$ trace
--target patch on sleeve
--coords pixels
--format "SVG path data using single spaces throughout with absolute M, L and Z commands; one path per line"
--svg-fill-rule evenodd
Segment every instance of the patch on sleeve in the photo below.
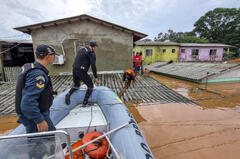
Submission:
M 45 83 L 45 78 L 41 75 L 39 76 L 37 76 L 36 79 L 37 83 L 36 81 L 36 86 L 39 88 L 43 88 L 45 86 L 44 81 Z

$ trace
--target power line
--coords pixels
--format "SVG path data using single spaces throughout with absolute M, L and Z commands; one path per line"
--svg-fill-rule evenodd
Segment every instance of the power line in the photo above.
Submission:
M 5 53 L 18 46 L 23 43 L 19 43 L 15 45 L 10 48 L 5 50 L 1 52 L 0 53 L 0 54 L 4 54 Z

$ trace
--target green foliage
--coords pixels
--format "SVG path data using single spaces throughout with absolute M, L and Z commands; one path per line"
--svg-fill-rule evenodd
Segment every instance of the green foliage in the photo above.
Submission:
M 228 51 L 230 52 L 224 51 L 223 56 L 223 60 L 228 60 L 236 58 L 236 53 L 234 52 Z
M 209 40 L 210 42 L 217 43 L 222 43 L 231 45 L 235 46 L 239 48 L 240 42 L 240 28 L 239 30 L 240 24 L 240 9 L 232 8 L 217 8 L 213 10 L 208 12 L 198 20 L 195 22 L 194 27 L 195 27 L 193 31 L 197 33 L 202 38 Z
M 194 27 L 195 27 L 193 31 L 189 32 L 175 32 L 172 30 L 168 30 L 168 33 L 164 33 L 160 32 L 157 37 L 154 38 L 154 41 L 162 41 L 169 40 L 174 42 L 185 43 L 208 43 L 206 42 L 215 43 L 219 43 L 226 44 L 234 46 L 231 50 L 233 52 L 229 53 L 225 53 L 224 56 L 227 58 L 231 58 L 238 57 L 240 54 L 240 8 L 216 8 L 216 9 L 209 11 L 203 16 L 201 17 L 195 22 Z
M 169 40 L 173 42 L 186 43 L 206 43 L 209 41 L 202 39 L 198 38 L 194 32 L 175 32 L 172 30 L 168 30 L 168 33 L 159 33 L 157 37 L 155 37 L 154 41 L 162 41 L 162 42 L 166 40 Z
M 177 42 L 182 43 L 206 43 L 209 41 L 207 40 L 201 39 L 195 36 L 185 36 L 177 40 Z

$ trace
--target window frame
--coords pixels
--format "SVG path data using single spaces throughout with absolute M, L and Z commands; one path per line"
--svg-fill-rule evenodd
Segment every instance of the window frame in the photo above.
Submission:
M 210 57 L 217 56 L 217 49 L 210 49 L 209 54 Z M 213 53 L 215 54 L 212 54 Z
M 199 49 L 192 49 L 191 51 L 191 55 L 194 59 L 195 58 L 199 56 Z M 195 51 L 196 51 L 196 52 L 195 53 Z M 197 54 L 196 55 L 196 53 L 197 53 Z
M 146 49 L 145 52 L 145 56 L 152 56 L 152 51 L 153 53 L 152 49 Z M 149 53 L 150 50 L 150 55 Z

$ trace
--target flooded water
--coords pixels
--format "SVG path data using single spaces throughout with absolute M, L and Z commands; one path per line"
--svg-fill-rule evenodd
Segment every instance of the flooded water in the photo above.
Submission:
M 239 159 L 240 153 L 240 83 L 228 84 L 213 84 L 206 86 L 180 80 L 150 73 L 150 76 L 188 98 L 192 100 L 199 105 L 171 104 L 137 106 L 137 104 L 127 106 L 132 113 L 139 125 L 156 159 L 227 159 Z M 6 117 L 4 118 L 0 118 L 0 134 L 2 135 L 7 133 L 18 125 L 16 123 L 17 117 Z M 208 91 L 202 89 L 206 87 Z
M 19 125 L 16 121 L 17 121 L 17 117 L 15 116 L 7 116 L 3 117 L 0 117 L 0 135 L 4 135 L 8 133 L 10 131 L 15 128 Z
M 234 83 L 214 84 L 207 84 L 209 85 L 202 84 L 202 85 L 194 83 L 176 79 L 167 77 L 152 73 L 148 75 L 169 87 L 186 97 L 193 100 L 196 103 L 200 105 L 204 108 L 215 108 L 222 107 L 233 108 L 239 106 L 240 106 L 240 82 L 238 83 Z M 202 88 L 206 88 L 211 92 L 207 92 L 203 90 L 200 89 Z
M 170 78 L 152 73 L 149 74 L 149 75 L 169 87 L 186 97 L 192 100 L 199 105 L 172 104 L 150 105 L 135 107 L 129 107 L 129 109 L 133 114 L 141 129 L 155 157 L 160 159 L 164 158 L 169 159 L 226 159 L 224 158 L 233 159 L 238 159 L 240 155 L 240 83 L 230 84 L 212 84 L 207 86 Z M 209 91 L 207 92 L 200 89 L 206 87 Z
M 240 151 L 240 110 L 239 106 L 234 109 L 204 109 L 201 107 L 192 105 L 174 104 L 166 104 L 162 105 L 156 105 L 136 107 L 129 107 L 130 111 L 134 114 L 137 121 L 156 159 L 227 159 L 239 159 Z

